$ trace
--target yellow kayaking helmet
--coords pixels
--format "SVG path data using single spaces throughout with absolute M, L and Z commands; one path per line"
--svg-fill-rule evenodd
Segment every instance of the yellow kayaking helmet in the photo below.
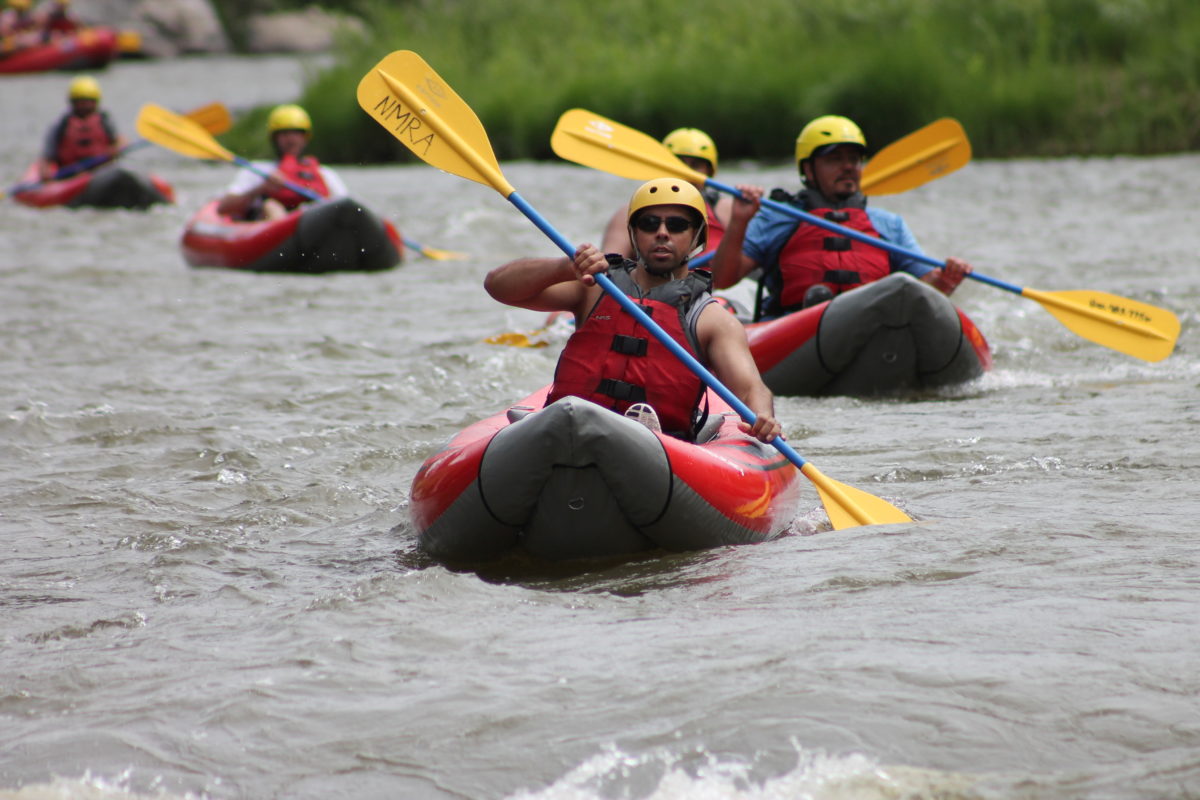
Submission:
M 854 144 L 866 151 L 866 140 L 860 128 L 851 120 L 843 116 L 828 115 L 814 119 L 803 128 L 796 140 L 795 158 L 798 163 L 819 153 L 820 149 L 830 145 L 845 144 Z
M 678 178 L 658 178 L 646 182 L 637 189 L 630 200 L 627 219 L 631 240 L 633 242 L 634 221 L 642 210 L 653 206 L 666 205 L 684 205 L 696 211 L 695 221 L 698 226 L 698 233 L 693 242 L 693 248 L 703 248 L 707 241 L 707 210 L 705 202 L 700 192 L 693 184 Z
M 98 101 L 101 99 L 101 89 L 99 84 L 93 77 L 84 75 L 76 77 L 72 80 L 69 86 L 68 96 L 69 100 L 77 100 L 82 99 Z
M 707 161 L 711 164 L 714 176 L 716 174 L 718 159 L 717 149 L 714 142 L 709 135 L 696 128 L 679 128 L 667 135 L 663 140 L 664 146 L 672 153 L 677 156 L 699 158 Z
M 269 115 L 267 123 L 268 135 L 272 137 L 275 132 L 286 130 L 300 130 L 311 135 L 312 127 L 311 120 L 307 112 L 300 105 L 286 104 L 275 107 Z
M 7 6 L 19 10 L 28 10 L 32 4 L 31 0 L 8 0 Z

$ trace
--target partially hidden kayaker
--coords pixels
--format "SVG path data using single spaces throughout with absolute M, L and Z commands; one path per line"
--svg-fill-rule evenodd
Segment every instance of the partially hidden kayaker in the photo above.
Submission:
M 708 134 L 698 128 L 684 127 L 670 132 L 662 141 L 663 145 L 689 167 L 711 178 L 716 176 L 718 163 L 718 152 L 714 141 Z M 715 251 L 719 245 L 730 216 L 733 197 L 702 186 L 697 186 L 705 200 L 707 227 L 707 242 L 704 249 L 705 253 Z M 628 232 L 628 207 L 624 206 L 614 212 L 605 230 L 601 246 L 605 253 L 618 253 L 630 259 L 634 256 Z
M 39 23 L 44 33 L 44 37 L 47 41 L 54 36 L 73 33 L 82 27 L 77 19 L 71 13 L 71 0 L 50 0 L 48 6 L 42 14 Z
M 32 0 L 7 0 L 4 8 L 0 13 L 0 55 L 4 55 L 37 43 L 40 37 L 37 33 L 38 21 L 32 11 Z
M 41 156 L 38 161 L 38 170 L 41 180 L 51 180 L 62 169 L 87 160 L 95 160 L 97 166 L 117 156 L 126 143 L 124 137 L 120 136 L 106 111 L 100 108 L 102 92 L 99 83 L 91 76 L 82 75 L 74 78 L 68 87 L 68 100 L 70 107 L 50 128 L 45 139 Z
M 606 271 L 613 283 L 648 312 L 685 350 L 689 351 L 756 414 L 755 424 L 741 423 L 743 430 L 767 443 L 782 432 L 774 413 L 772 394 L 763 383 L 749 350 L 743 325 L 713 300 L 707 270 L 689 270 L 688 259 L 704 249 L 707 230 L 705 201 L 696 187 L 677 178 L 660 178 L 645 183 L 636 190 L 628 206 L 627 231 L 637 261 L 614 254 L 605 257 L 592 243 L 579 246 L 572 258 L 521 258 L 492 270 L 484 280 L 487 292 L 502 303 L 538 311 L 569 311 L 575 315 L 576 328 L 560 356 L 547 404 L 567 395 L 582 397 L 680 438 L 693 439 L 704 417 L 704 384 L 597 284 L 594 275 Z
M 931 268 L 913 259 L 895 255 L 761 205 L 762 189 L 755 186 L 752 191 L 743 190 L 744 199 L 735 200 L 722 243 L 715 253 L 711 267 L 716 288 L 729 288 L 757 268 L 767 296 L 756 312 L 756 318 L 775 317 L 829 300 L 840 293 L 900 271 L 909 272 L 949 296 L 972 269 L 964 259 L 945 258 L 945 268 Z M 804 187 L 794 196 L 779 188 L 772 191 L 772 199 L 919 253 L 920 247 L 905 221 L 898 214 L 868 205 L 860 189 L 867 142 L 860 128 L 846 117 L 829 115 L 814 119 L 802 129 L 796 141 L 795 156 Z
M 312 137 L 312 121 L 306 110 L 296 104 L 285 104 L 273 108 L 267 120 L 268 136 L 277 156 L 276 162 L 257 161 L 252 164 L 262 172 L 269 172 L 272 177 L 264 179 L 258 172 L 244 167 L 237 173 L 219 202 L 218 213 L 245 220 L 279 219 L 311 199 L 287 187 L 288 182 L 323 198 L 340 198 L 348 195 L 348 190 L 340 177 L 332 168 L 320 165 L 316 157 L 304 153 Z

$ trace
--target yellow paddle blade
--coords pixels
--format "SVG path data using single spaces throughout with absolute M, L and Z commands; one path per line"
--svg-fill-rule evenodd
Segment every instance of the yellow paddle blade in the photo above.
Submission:
M 137 56 L 142 55 L 143 47 L 143 41 L 141 35 L 137 30 L 125 29 L 117 32 L 117 49 L 119 54 L 123 56 Z
M 459 260 L 467 258 L 467 254 L 458 252 L 438 249 L 426 246 L 424 246 L 417 249 L 422 255 L 433 260 Z
M 142 107 L 136 121 L 136 129 L 141 137 L 170 150 L 192 158 L 223 160 L 231 162 L 235 161 L 235 156 L 214 139 L 205 129 L 190 119 L 153 104 L 147 104 Z
M 583 109 L 572 109 L 562 114 L 551 137 L 552 150 L 561 158 L 622 177 L 639 180 L 647 180 L 663 177 L 677 177 L 695 184 L 703 184 L 707 176 L 686 165 L 658 141 L 647 135 L 607 118 Z
M 540 348 L 549 346 L 548 340 L 532 338 L 546 333 L 547 328 L 527 333 L 519 332 L 507 332 L 494 335 L 485 339 L 484 343 L 517 347 L 532 348 Z
M 1173 351 L 1181 328 L 1180 320 L 1169 310 L 1105 292 L 1086 290 L 1047 292 L 1023 287 L 1020 294 L 1039 303 L 1069 329 L 1084 338 L 1128 355 L 1151 362 L 1162 361 Z
M 971 147 L 964 130 L 959 122 L 951 118 L 942 118 L 885 147 L 872 158 L 864 169 L 861 184 L 862 191 L 869 195 L 889 195 L 909 190 L 961 168 L 971 160 Z
M 419 252 L 422 255 L 433 260 L 452 260 L 466 258 L 466 254 L 428 247 L 414 240 L 407 237 L 402 237 L 404 246 L 408 249 Z
M 868 493 L 827 477 L 810 463 L 805 463 L 801 471 L 815 486 L 834 529 L 839 530 L 865 525 L 887 524 L 911 522 L 911 518 L 901 510 L 889 503 Z
M 212 135 L 220 135 L 230 130 L 232 126 L 232 118 L 228 109 L 223 103 L 215 102 L 186 112 L 185 116 Z
M 425 162 L 442 170 L 493 187 L 506 197 L 514 191 L 501 172 L 485 130 L 475 113 L 416 52 L 403 50 L 389 54 L 361 79 L 357 91 L 358 104 L 394 137 Z

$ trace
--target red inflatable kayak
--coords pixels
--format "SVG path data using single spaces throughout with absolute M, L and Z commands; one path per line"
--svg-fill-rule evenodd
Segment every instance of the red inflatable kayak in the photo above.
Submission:
M 389 269 L 401 262 L 404 250 L 401 236 L 390 221 L 382 220 L 351 197 L 303 205 L 281 220 L 240 221 L 218 214 L 215 200 L 202 207 L 186 225 L 181 242 L 184 258 L 190 266 L 208 266 L 271 272 L 320 273 L 335 271 L 376 271 Z
M 767 386 L 777 395 L 790 396 L 842 395 L 865 396 L 942 387 L 962 383 L 979 377 L 992 366 L 992 358 L 987 342 L 973 322 L 942 293 L 905 273 L 897 273 L 845 293 L 829 301 L 776 319 L 746 325 L 751 352 Z
M 23 47 L 0 57 L 0 73 L 23 73 L 53 70 L 88 70 L 102 68 L 115 58 L 118 52 L 118 36 L 116 31 L 102 27 L 83 28 L 75 32 L 54 34 L 48 41 Z
M 781 534 L 795 516 L 802 496 L 800 472 L 776 449 L 738 431 L 736 414 L 713 392 L 708 395 L 710 414 L 694 444 L 651 431 L 643 424 L 576 397 L 566 397 L 543 409 L 548 386 L 501 413 L 467 427 L 422 465 L 412 484 L 410 502 L 420 548 L 439 562 L 483 562 L 516 551 L 549 560 L 620 556 L 656 549 L 683 551 L 768 540 Z
M 94 169 L 82 172 L 67 178 L 42 182 L 38 180 L 36 164 L 27 170 L 20 184 L 12 189 L 11 194 L 14 200 L 28 206 L 39 207 L 55 206 L 144 209 L 156 204 L 174 202 L 174 190 L 170 184 L 156 175 L 140 175 L 114 163 Z

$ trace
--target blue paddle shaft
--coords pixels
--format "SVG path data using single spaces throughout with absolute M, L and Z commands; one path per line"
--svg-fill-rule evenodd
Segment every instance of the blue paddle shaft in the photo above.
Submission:
M 754 412 L 725 386 L 705 367 L 659 326 L 635 303 L 627 296 L 604 274 L 595 274 L 596 282 L 661 343 L 707 385 L 731 406 L 746 422 L 753 424 L 756 419 Z M 576 248 L 514 190 L 508 197 L 509 201 L 531 220 L 537 227 L 550 237 L 569 258 L 574 258 Z M 798 468 L 803 468 L 806 461 L 787 444 L 781 437 L 777 436 L 771 443 Z
M 844 236 L 897 255 L 905 256 L 937 268 L 944 268 L 945 262 L 887 241 L 841 225 L 818 216 L 805 212 L 790 205 L 763 198 L 762 205 L 792 217 L 826 229 Z M 967 277 L 1019 295 L 1023 293 L 1022 287 L 972 271 Z M 705 185 L 740 198 L 742 193 L 734 187 L 709 178 L 705 180 Z

